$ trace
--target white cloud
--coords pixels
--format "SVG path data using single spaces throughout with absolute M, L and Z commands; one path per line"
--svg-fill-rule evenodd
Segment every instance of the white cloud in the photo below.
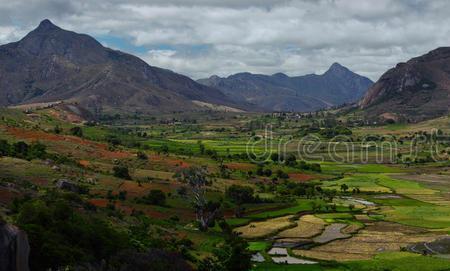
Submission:
M 245 1 L 193 0 L 159 0 L 147 1 L 141 0 L 121 1 L 117 0 L 97 1 L 84 0 L 76 1 L 43 0 L 21 1 L 10 1 L 0 0 L 0 42 L 13 41 L 36 26 L 42 18 L 49 18 L 62 27 L 96 36 L 112 35 L 148 49 L 147 53 L 139 55 L 152 65 L 171 69 L 197 78 L 218 74 L 222 76 L 244 71 L 267 73 L 285 72 L 292 75 L 324 71 L 332 62 L 338 62 L 361 74 L 377 79 L 382 73 L 399 62 L 424 53 L 437 47 L 450 45 L 450 1 L 442 0 L 376 0 L 307 0 L 301 1 L 249 0 Z M 171 50 L 154 49 L 163 47 Z

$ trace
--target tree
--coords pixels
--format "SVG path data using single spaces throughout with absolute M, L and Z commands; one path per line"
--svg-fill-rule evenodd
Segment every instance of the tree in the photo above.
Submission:
M 289 175 L 285 172 L 280 169 L 278 169 L 276 173 L 277 177 L 281 179 L 288 179 L 289 177 Z
M 167 144 L 163 144 L 160 148 L 160 152 L 164 154 L 168 154 L 169 152 L 169 148 Z
M 231 173 L 227 166 L 223 164 L 223 161 L 221 161 L 219 167 L 220 173 L 220 177 L 223 178 L 230 178 L 230 175 Z
M 119 191 L 118 198 L 118 199 L 122 201 L 126 200 L 127 192 L 128 191 Z
M 54 128 L 54 133 L 56 134 L 60 134 L 62 132 L 62 128 L 58 125 L 57 124 Z
M 75 136 L 81 137 L 83 136 L 83 132 L 81 127 L 76 126 L 70 129 L 70 133 Z
M 158 205 L 162 206 L 165 205 L 166 197 L 165 193 L 163 191 L 159 190 L 151 190 L 149 193 L 140 200 L 139 201 L 146 204 L 154 205 Z
M 253 201 L 254 200 L 253 193 L 254 193 L 253 188 L 247 186 L 235 185 L 231 185 L 226 191 L 226 196 L 232 201 L 236 204 L 235 215 L 238 218 L 242 216 L 242 205 L 245 203 L 249 203 Z
M 355 205 L 353 204 L 351 204 L 348 206 L 350 211 L 353 211 L 355 207 Z
M 279 160 L 280 157 L 278 153 L 272 153 L 270 157 L 272 161 L 276 163 L 280 161 Z
M 5 140 L 0 140 L 0 156 L 6 156 L 10 155 L 11 151 L 11 145 Z
M 21 158 L 26 158 L 28 154 L 28 151 L 29 145 L 22 141 L 20 141 L 13 144 L 13 150 L 14 156 Z
M 327 198 L 329 202 L 332 202 L 335 197 L 337 193 L 337 191 L 333 189 L 331 190 L 325 190 L 324 193 Z
M 95 263 L 104 260 L 108 261 L 117 251 L 131 247 L 127 234 L 116 230 L 107 223 L 96 216 L 87 215 L 83 212 L 76 210 L 71 206 L 77 204 L 58 194 L 52 195 L 47 194 L 41 199 L 28 200 L 20 203 L 18 207 L 15 224 L 27 233 L 30 245 L 30 255 L 29 257 L 30 265 L 33 269 L 38 271 L 51 270 L 57 270 L 64 266 L 74 266 L 80 263 Z
M 138 151 L 137 154 L 137 158 L 141 160 L 148 160 L 148 156 L 146 155 L 147 154 L 141 151 Z
M 340 188 L 342 192 L 346 193 L 349 188 L 347 184 L 341 184 Z
M 214 224 L 216 218 L 217 218 L 220 208 L 220 204 L 209 201 L 206 198 L 206 187 L 209 183 L 207 176 L 207 172 L 206 168 L 202 167 L 189 167 L 191 168 L 184 169 L 181 174 L 183 179 L 190 187 L 192 191 L 192 201 L 195 211 L 200 230 L 206 231 L 211 224 Z
M 127 167 L 123 166 L 114 166 L 113 169 L 114 174 L 113 175 L 118 178 L 122 178 L 124 179 L 131 180 L 131 176 L 129 175 L 129 171 Z
M 201 142 L 203 141 L 198 141 L 198 143 L 201 156 L 202 155 L 205 153 L 205 145 Z
M 198 270 L 201 271 L 243 271 L 250 270 L 252 266 L 251 260 L 252 254 L 248 249 L 248 244 L 246 240 L 240 237 L 237 233 L 233 231 L 225 221 L 221 221 L 220 226 L 224 235 L 225 235 L 224 242 L 213 250 L 213 257 L 209 257 L 201 261 Z
M 186 187 L 184 186 L 182 186 L 177 189 L 177 194 L 182 197 L 185 197 L 187 195 L 187 191 L 188 192 Z
M 28 153 L 27 155 L 27 159 L 37 159 L 35 158 L 41 159 L 45 158 L 46 154 L 47 156 L 46 150 L 46 146 L 38 142 L 33 142 L 29 147 Z
M 260 176 L 264 175 L 264 170 L 262 165 L 258 165 L 256 172 L 256 175 Z
M 297 165 L 296 156 L 293 154 L 289 154 L 286 158 L 285 162 L 286 166 L 295 166 Z

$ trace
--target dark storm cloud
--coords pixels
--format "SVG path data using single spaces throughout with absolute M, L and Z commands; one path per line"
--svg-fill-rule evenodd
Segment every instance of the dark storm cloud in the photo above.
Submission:
M 324 71 L 332 62 L 339 62 L 355 71 L 376 79 L 386 70 L 400 61 L 404 61 L 438 47 L 450 45 L 450 1 L 440 0 L 433 1 L 421 0 L 376 0 L 272 1 L 268 0 L 256 1 L 177 0 L 129 1 L 58 1 L 42 0 L 9 2 L 0 0 L 0 43 L 18 39 L 44 18 L 49 18 L 60 26 L 79 32 L 85 32 L 97 37 L 111 36 L 122 40 L 139 48 L 147 48 L 146 52 L 135 52 L 152 65 L 161 66 L 198 78 L 214 74 L 224 75 L 244 71 L 267 73 L 284 72 L 290 74 L 300 74 Z M 124 48 L 121 44 L 107 44 L 109 47 Z

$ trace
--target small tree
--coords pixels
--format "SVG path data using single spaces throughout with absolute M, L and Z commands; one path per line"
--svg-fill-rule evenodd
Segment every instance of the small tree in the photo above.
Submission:
M 198 141 L 199 148 L 200 152 L 201 155 L 205 154 L 205 145 L 201 142 L 203 141 Z
M 248 244 L 246 240 L 240 237 L 237 233 L 233 231 L 225 221 L 221 221 L 220 226 L 224 235 L 225 235 L 224 242 L 213 250 L 213 257 L 208 257 L 200 262 L 198 270 L 201 271 L 208 271 L 212 270 L 217 271 L 243 271 L 250 270 L 252 266 L 251 260 L 252 254 L 248 249 Z
M 138 151 L 137 154 L 137 158 L 141 160 L 148 160 L 148 156 L 146 155 L 147 154 L 141 151 Z
M 289 154 L 286 158 L 285 162 L 286 166 L 295 166 L 297 165 L 296 156 L 293 154 Z
M 232 201 L 236 204 L 235 215 L 238 218 L 242 216 L 242 210 L 243 210 L 242 206 L 244 203 L 248 203 L 253 201 L 254 200 L 253 193 L 254 193 L 253 188 L 247 186 L 235 185 L 231 185 L 226 191 L 226 196 Z
M 342 192 L 346 193 L 349 188 L 347 184 L 341 184 L 340 188 Z
M 54 133 L 56 134 L 60 134 L 62 132 L 62 128 L 58 125 L 57 124 L 54 128 Z
M 177 189 L 177 194 L 182 197 L 185 197 L 187 195 L 187 191 L 188 192 L 186 187 L 184 186 L 182 186 Z
M 22 141 L 20 141 L 13 144 L 13 155 L 20 158 L 26 158 L 28 155 L 29 145 L 26 143 Z
M 72 128 L 71 127 L 70 132 L 71 134 L 78 137 L 82 137 L 83 136 L 83 132 L 81 127 L 76 126 Z
M 199 224 L 199 230 L 206 231 L 211 224 L 213 224 L 218 215 L 220 208 L 220 204 L 211 202 L 206 199 L 206 186 L 210 184 L 207 178 L 207 172 L 206 168 L 202 167 L 189 167 L 191 168 L 184 169 L 181 174 L 184 181 L 191 187 L 192 193 L 192 202 L 195 209 L 196 217 Z
M 272 170 L 268 168 L 264 170 L 264 175 L 268 177 L 270 177 L 272 174 Z
M 289 178 L 289 175 L 285 172 L 280 169 L 278 169 L 276 173 L 277 177 L 281 179 L 285 179 L 285 180 Z
M 6 156 L 10 155 L 11 151 L 11 145 L 5 140 L 0 140 L 0 156 Z
M 169 152 L 169 148 L 167 144 L 163 144 L 160 148 L 160 152 L 164 154 L 168 154 Z
M 163 191 L 159 190 L 152 190 L 147 194 L 149 195 L 144 196 L 143 199 L 142 199 L 144 203 L 152 205 L 158 205 L 162 206 L 165 205 L 166 197 L 165 193 Z
M 118 199 L 122 201 L 126 200 L 127 192 L 128 191 L 119 191 L 118 198 Z
M 117 166 L 113 167 L 113 175 L 118 178 L 122 178 L 124 179 L 131 180 L 131 176 L 129 175 L 129 171 L 127 167 L 123 166 Z
M 348 206 L 350 211 L 353 211 L 355 207 L 355 205 L 353 204 L 351 204 Z

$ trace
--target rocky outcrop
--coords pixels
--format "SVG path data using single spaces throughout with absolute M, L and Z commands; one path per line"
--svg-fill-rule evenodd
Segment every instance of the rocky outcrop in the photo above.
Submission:
M 369 118 L 376 118 L 382 116 L 390 116 L 389 118 L 405 119 L 415 121 L 433 118 L 445 115 L 449 113 L 450 103 L 450 47 L 443 47 L 432 51 L 422 56 L 412 59 L 405 63 L 400 63 L 382 75 L 380 79 L 370 88 L 365 96 L 360 102 L 360 106 Z
M 61 179 L 56 182 L 56 187 L 62 190 L 70 191 L 71 192 L 78 193 L 82 192 L 82 188 L 77 184 L 65 179 Z
M 0 222 L 0 271 L 29 271 L 28 260 L 30 248 L 29 245 L 27 235 L 25 232 L 10 224 L 4 222 Z

